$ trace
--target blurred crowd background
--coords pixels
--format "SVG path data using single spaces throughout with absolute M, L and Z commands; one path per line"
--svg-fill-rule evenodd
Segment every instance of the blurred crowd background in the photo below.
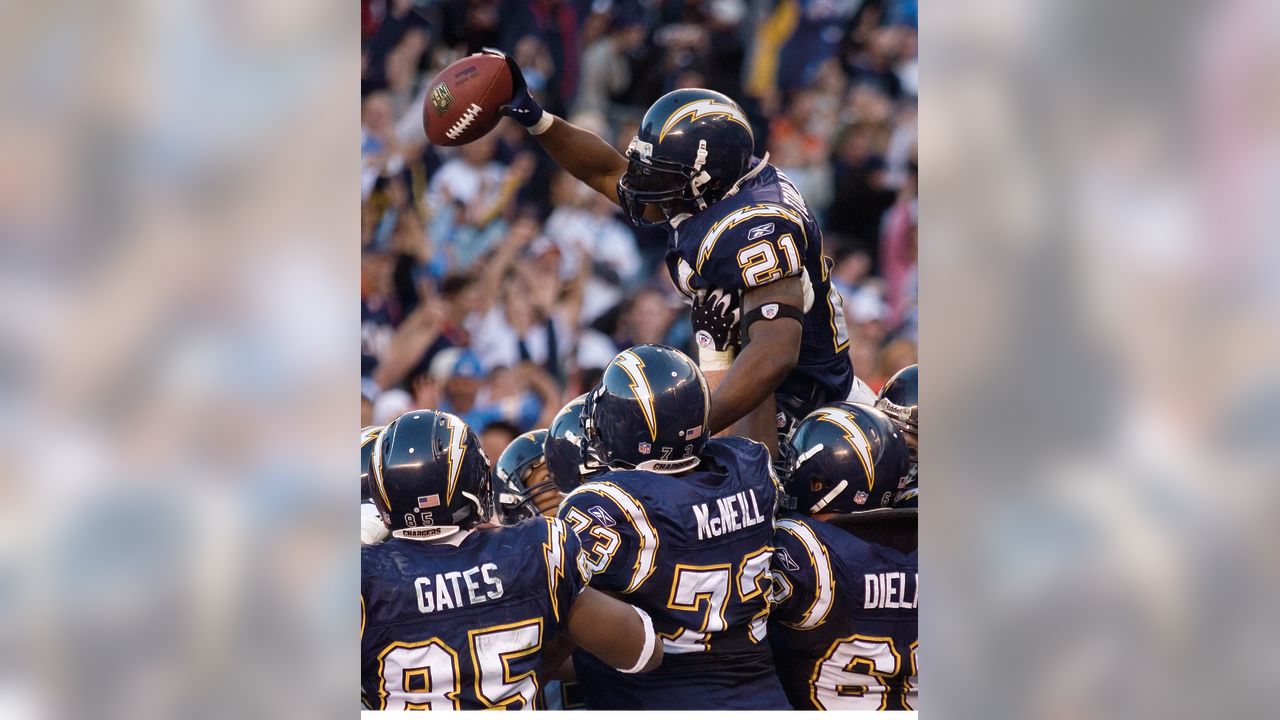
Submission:
M 351 299 L 360 285 L 356 188 L 365 48 L 357 3 L 19 0 L 0 8 L 0 465 L 0 718 L 351 717 L 358 685 L 358 520 L 352 510 L 359 321 Z M 921 257 L 924 464 L 931 470 L 920 540 L 929 589 L 921 615 L 925 715 L 1005 719 L 1274 717 L 1280 601 L 1280 483 L 1280 204 L 1280 5 L 1258 0 L 993 0 L 928 3 L 920 38 L 921 225 L 931 240 Z
M 450 62 L 488 46 L 501 49 L 517 59 L 533 92 L 547 109 L 595 132 L 624 151 L 648 106 L 665 92 L 684 87 L 710 87 L 739 101 L 752 121 L 757 151 L 793 179 L 825 231 L 824 251 L 835 261 L 833 276 L 844 298 L 855 372 L 875 390 L 899 368 L 917 361 L 916 168 L 917 46 L 916 1 L 906 0 L 362 0 L 362 424 L 384 423 L 413 406 L 454 410 L 486 438 L 486 449 L 499 449 L 518 432 L 545 425 L 565 401 L 591 388 L 618 349 L 655 341 L 691 350 L 688 319 L 662 261 L 666 248 L 662 233 L 635 232 L 608 200 L 560 170 L 519 125 L 507 119 L 483 139 L 455 149 L 431 146 L 422 130 L 422 106 L 432 77 Z

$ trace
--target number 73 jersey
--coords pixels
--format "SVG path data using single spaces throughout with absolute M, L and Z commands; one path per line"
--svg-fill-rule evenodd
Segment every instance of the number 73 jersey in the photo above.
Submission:
M 830 401 L 847 398 L 854 378 L 847 351 L 849 341 L 841 297 L 830 281 L 831 260 L 823 255 L 821 231 L 794 185 L 773 166 L 755 161 L 758 173 L 744 181 L 738 192 L 677 223 L 669 232 L 667 266 L 676 287 L 688 297 L 707 287 L 740 293 L 788 277 L 800 277 L 804 291 L 804 317 L 798 364 L 791 375 L 778 390 L 805 397 L 816 383 L 822 390 L 818 397 Z
M 766 447 L 749 439 L 731 438 L 711 439 L 703 449 L 701 466 L 678 477 L 643 471 L 612 471 L 576 489 L 564 499 L 557 515 L 573 528 L 582 544 L 593 587 L 615 593 L 650 614 L 655 631 L 664 643 L 664 663 L 652 673 L 624 676 L 578 655 L 574 661 L 591 709 L 764 709 L 789 707 L 776 677 L 766 636 L 768 577 L 776 491 Z
M 778 664 L 779 675 L 791 703 L 797 708 L 831 710 L 910 710 L 916 707 L 918 632 L 917 615 L 918 553 L 905 553 L 860 538 L 831 524 L 788 513 L 779 516 L 774 540 L 772 612 L 769 623 L 769 636 Z

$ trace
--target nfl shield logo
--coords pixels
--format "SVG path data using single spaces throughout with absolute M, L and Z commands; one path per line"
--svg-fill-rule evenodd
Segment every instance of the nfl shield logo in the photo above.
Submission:
M 647 442 L 639 442 L 638 449 L 641 454 L 647 455 L 651 453 L 651 444 Z
M 443 114 L 449 107 L 453 103 L 454 99 L 447 85 L 441 83 L 432 90 L 430 95 L 433 106 L 438 113 Z
M 868 494 L 864 491 L 859 490 L 856 494 L 854 498 L 855 504 L 861 505 L 865 504 L 868 499 Z
M 761 306 L 761 314 L 767 319 L 774 319 L 777 315 L 779 308 L 778 304 L 774 303 Z

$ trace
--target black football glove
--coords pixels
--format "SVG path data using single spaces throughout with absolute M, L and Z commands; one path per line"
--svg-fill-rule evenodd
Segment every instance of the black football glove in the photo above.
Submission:
M 738 292 L 712 288 L 699 290 L 692 300 L 691 322 L 695 340 L 700 350 L 720 352 L 728 351 L 735 354 L 740 347 L 740 332 L 741 306 Z
M 508 104 L 499 107 L 499 113 L 511 117 L 527 129 L 533 129 L 543 119 L 544 111 L 540 104 L 530 94 L 522 72 L 520 68 L 513 58 L 498 50 L 491 48 L 483 48 L 481 53 L 503 58 L 507 63 L 512 79 L 512 97 Z

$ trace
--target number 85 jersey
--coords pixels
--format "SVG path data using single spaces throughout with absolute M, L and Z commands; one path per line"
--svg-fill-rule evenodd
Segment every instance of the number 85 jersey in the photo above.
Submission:
M 797 368 L 779 385 L 778 392 L 825 402 L 847 399 L 854 379 L 847 350 L 849 342 L 841 296 L 828 279 L 832 262 L 823 255 L 821 231 L 794 185 L 770 164 L 756 160 L 737 192 L 669 226 L 667 266 L 676 287 L 688 297 L 708 287 L 741 293 L 786 277 L 800 276 L 804 290 L 804 320 Z
M 509 527 L 473 529 L 455 542 L 431 542 L 394 538 L 384 543 L 362 547 L 361 628 L 362 699 L 367 708 L 388 710 L 529 709 L 536 705 L 541 683 L 538 668 L 543 648 L 565 629 L 570 608 L 589 580 L 580 565 L 581 546 L 576 536 L 559 520 L 538 517 Z
M 777 519 L 774 539 L 772 611 L 768 633 L 785 691 L 795 708 L 829 710 L 910 710 L 916 707 L 918 634 L 917 613 L 918 564 L 916 551 L 906 553 L 863 539 L 829 523 L 786 512 Z

